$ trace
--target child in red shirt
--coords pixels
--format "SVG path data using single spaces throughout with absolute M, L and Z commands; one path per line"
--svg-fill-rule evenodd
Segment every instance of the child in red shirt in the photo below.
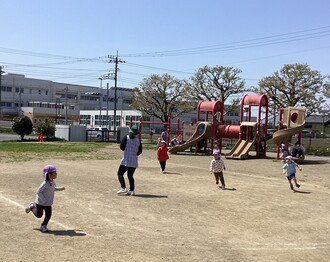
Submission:
M 160 144 L 161 144 L 157 151 L 157 159 L 159 160 L 160 166 L 161 167 L 160 169 L 164 175 L 165 172 L 166 164 L 166 162 L 169 158 L 168 152 L 168 148 L 166 143 L 163 139 Z

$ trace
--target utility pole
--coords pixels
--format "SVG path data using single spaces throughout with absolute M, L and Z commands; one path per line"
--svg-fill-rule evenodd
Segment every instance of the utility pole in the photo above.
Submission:
M 114 76 L 115 84 L 114 91 L 115 95 L 114 100 L 114 132 L 116 132 L 116 120 L 117 100 L 117 89 L 118 71 L 118 63 L 124 63 L 126 62 L 118 58 L 118 50 L 117 53 L 115 57 L 113 56 L 109 56 L 108 54 L 108 58 L 110 58 L 109 63 L 115 63 L 115 71 Z
M 1 106 L 2 100 L 1 94 L 2 90 L 2 73 L 6 73 L 3 71 L 2 72 L 3 67 L 1 65 L 0 67 L 0 120 L 2 120 L 2 104 Z
M 106 119 L 108 122 L 107 121 L 108 127 L 108 131 L 110 131 L 110 124 L 108 111 L 109 109 L 109 102 L 108 104 L 109 100 L 109 83 L 107 83 L 107 88 L 106 99 L 107 97 L 106 104 Z
M 66 84 L 65 95 L 65 105 L 66 103 L 65 110 L 65 125 L 67 125 L 68 119 L 68 87 Z
M 99 97 L 100 101 L 100 114 L 99 118 L 100 116 L 99 122 L 100 128 L 101 126 L 101 122 L 102 122 L 102 127 L 103 125 L 103 121 L 100 120 L 102 119 L 102 113 L 101 115 L 102 109 L 103 96 L 102 87 L 102 81 L 107 79 L 111 79 L 111 75 L 110 73 L 105 75 L 100 75 L 102 76 L 98 78 L 100 81 L 100 93 Z M 108 121 L 108 89 L 107 92 L 107 104 L 106 121 Z M 108 84 L 107 85 L 108 87 Z
M 100 81 L 100 86 L 99 101 L 99 125 L 101 129 L 102 126 L 102 120 L 101 122 L 102 116 L 102 100 L 101 102 L 102 96 L 102 83 L 103 77 L 101 76 L 102 77 L 98 78 Z

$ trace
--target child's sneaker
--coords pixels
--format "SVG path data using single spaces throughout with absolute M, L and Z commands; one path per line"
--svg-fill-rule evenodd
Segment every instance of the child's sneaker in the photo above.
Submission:
M 125 188 L 120 188 L 122 189 L 118 191 L 117 194 L 122 194 L 127 193 L 127 189 Z
M 134 196 L 135 194 L 135 192 L 133 191 L 129 191 L 125 194 L 128 196 Z
M 290 186 L 291 190 L 294 190 L 294 188 L 292 184 Z
M 43 234 L 44 233 L 48 231 L 47 225 L 41 225 L 40 230 Z
M 33 207 L 34 209 L 34 202 L 30 202 L 28 206 L 25 208 L 25 212 L 28 213 L 30 212 Z
M 299 188 L 300 188 L 300 184 L 296 184 L 296 187 Z

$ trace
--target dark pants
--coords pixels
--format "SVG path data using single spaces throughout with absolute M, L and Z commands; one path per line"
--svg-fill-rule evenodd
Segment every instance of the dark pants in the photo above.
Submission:
M 119 182 L 120 182 L 121 188 L 126 188 L 124 176 L 124 175 L 127 170 L 127 175 L 129 182 L 130 186 L 130 190 L 128 191 L 134 191 L 135 187 L 134 180 L 133 176 L 136 169 L 137 168 L 132 167 L 128 167 L 123 165 L 120 165 L 117 173 Z
M 45 215 L 44 220 L 41 225 L 48 225 L 48 223 L 52 215 L 52 206 L 45 206 L 36 204 L 36 212 L 35 216 L 38 218 L 41 218 L 43 215 L 43 211 L 45 211 Z
M 292 153 L 293 157 L 298 157 L 303 156 L 303 151 L 300 149 L 293 149 Z
M 166 167 L 166 161 L 159 161 L 161 169 L 163 170 L 161 171 L 164 171 Z
M 220 178 L 221 185 L 224 187 L 225 185 L 224 176 L 223 177 L 223 172 L 218 172 L 220 173 L 214 173 L 215 178 L 216 180 L 216 184 L 218 184 Z

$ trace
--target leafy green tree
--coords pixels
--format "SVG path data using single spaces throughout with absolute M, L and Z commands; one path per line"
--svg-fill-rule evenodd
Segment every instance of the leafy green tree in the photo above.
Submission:
M 194 100 L 198 101 L 202 100 L 215 101 L 220 101 L 224 104 L 230 98 L 232 98 L 230 105 L 226 105 L 225 110 L 225 114 L 233 110 L 236 110 L 241 99 L 232 97 L 236 94 L 240 94 L 246 91 L 245 86 L 244 88 L 245 82 L 238 76 L 242 71 L 238 69 L 231 67 L 218 66 L 212 67 L 205 66 L 205 67 L 199 69 L 191 79 L 192 83 L 190 84 L 191 90 L 191 94 Z
M 156 118 L 163 122 L 168 122 L 168 120 L 181 115 L 184 113 L 192 111 L 196 105 L 189 100 L 189 86 L 182 80 L 177 79 L 168 74 L 160 75 L 153 74 L 148 78 L 143 79 L 139 88 L 132 89 L 132 108 L 133 108 Z
M 42 134 L 48 139 L 55 136 L 55 123 L 53 119 L 49 119 L 47 118 L 38 123 L 38 127 L 37 125 L 36 130 L 40 135 L 40 133 Z
M 321 75 L 320 71 L 313 70 L 306 64 L 286 64 L 281 70 L 276 72 L 272 75 L 264 78 L 259 81 L 259 87 L 254 90 L 259 93 L 267 94 L 270 99 L 270 106 L 272 109 L 275 105 L 276 108 L 282 107 L 284 108 L 290 106 L 304 106 L 306 109 L 306 114 L 310 115 L 315 113 L 319 113 L 319 109 L 321 108 L 325 101 L 324 97 L 322 96 L 322 92 L 327 85 L 326 77 Z
M 14 118 L 12 128 L 13 132 L 18 134 L 19 135 L 20 135 L 22 141 L 24 140 L 24 136 L 27 135 L 31 134 L 33 129 L 33 125 L 31 120 L 29 117 L 25 116 L 20 116 L 22 117 L 18 117 Z

